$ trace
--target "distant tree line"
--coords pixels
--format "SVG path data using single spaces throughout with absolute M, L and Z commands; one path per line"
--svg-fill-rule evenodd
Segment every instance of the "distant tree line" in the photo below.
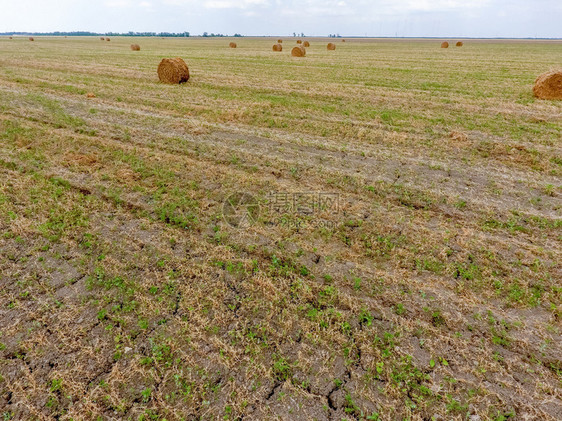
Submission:
M 148 37 L 189 37 L 191 32 L 170 33 L 172 32 L 131 32 L 121 33 L 113 32 L 101 33 L 85 31 L 74 31 L 66 32 L 57 31 L 53 32 L 6 32 L 0 33 L 0 35 L 25 35 L 48 36 L 111 36 Z M 210 34 L 205 36 L 220 36 L 218 35 Z M 241 36 L 238 33 L 237 36 Z

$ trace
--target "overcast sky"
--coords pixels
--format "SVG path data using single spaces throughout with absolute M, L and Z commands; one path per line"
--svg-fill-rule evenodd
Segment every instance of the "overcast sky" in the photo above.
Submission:
M 307 35 L 324 35 L 335 33 L 347 36 L 388 36 L 523 37 L 562 37 L 562 0 L 340 0 L 94 0 L 0 0 L 0 32 L 15 31 L 34 31 L 39 32 L 85 30 L 96 32 L 154 31 L 179 32 L 188 31 L 193 34 L 214 33 L 253 35 L 284 35 L 303 32 Z

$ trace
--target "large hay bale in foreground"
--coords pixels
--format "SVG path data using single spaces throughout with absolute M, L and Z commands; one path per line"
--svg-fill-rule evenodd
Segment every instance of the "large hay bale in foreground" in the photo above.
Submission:
M 131 50 L 136 51 L 140 51 L 140 46 L 137 44 L 133 44 L 130 46 Z
M 297 46 L 292 49 L 291 54 L 294 57 L 304 57 L 306 54 L 306 49 L 302 46 Z
M 441 48 L 449 48 L 449 44 L 448 42 L 444 42 L 441 44 Z
M 308 41 L 304 41 L 302 45 L 305 47 L 310 47 L 310 43 Z
M 283 42 L 283 40 L 282 39 L 278 39 L 277 42 L 278 44 L 282 44 Z
M 33 37 L 29 37 L 29 41 L 34 41 L 34 38 Z
M 298 44 L 302 44 L 302 39 L 301 41 L 300 39 L 295 42 Z
M 461 47 L 465 44 L 464 43 L 460 41 L 456 43 L 456 47 Z
M 336 49 L 336 45 L 333 43 L 328 43 L 327 46 L 327 50 L 334 50 Z
M 234 42 L 230 42 L 229 47 L 232 48 L 237 48 L 237 44 Z
M 535 97 L 540 99 L 551 100 L 562 100 L 562 69 L 558 70 L 554 70 L 541 75 L 536 79 L 533 91 Z
M 282 50 L 282 45 L 280 44 L 274 44 L 273 47 L 273 51 L 277 52 L 281 52 Z
M 180 58 L 164 58 L 160 63 L 157 71 L 160 81 L 165 83 L 172 84 L 180 84 L 188 81 L 190 76 L 188 67 L 184 60 Z

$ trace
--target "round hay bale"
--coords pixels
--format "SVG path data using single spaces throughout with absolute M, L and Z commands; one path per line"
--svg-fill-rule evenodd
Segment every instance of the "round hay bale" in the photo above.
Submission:
M 188 81 L 190 76 L 188 67 L 184 60 L 180 58 L 164 58 L 160 63 L 157 71 L 160 81 L 165 83 L 172 84 L 180 84 Z
M 444 42 L 441 44 L 441 48 L 449 48 L 449 44 L 448 42 Z
M 11 35 L 9 38 L 10 40 L 14 38 L 12 37 Z
M 230 42 L 229 47 L 232 48 L 237 48 L 237 44 L 234 42 Z
M 110 39 L 109 37 L 108 37 L 106 37 L 106 41 L 108 41 L 109 43 Z
M 336 50 L 336 45 L 333 43 L 328 43 L 327 46 L 327 50 Z
M 302 46 L 297 46 L 292 49 L 291 54 L 294 57 L 304 57 L 306 54 L 306 49 Z
M 465 44 L 464 43 L 460 41 L 456 43 L 456 47 L 461 47 Z
M 345 43 L 346 41 L 347 40 L 343 39 L 340 41 Z
M 278 39 L 277 42 L 278 44 L 282 44 L 283 42 L 283 40 L 282 39 Z
M 533 90 L 534 96 L 539 99 L 550 100 L 562 100 L 562 69 L 561 69 L 548 72 L 541 75 L 536 79 L 535 84 Z
M 96 96 L 93 92 L 89 92 L 86 94 L 87 98 L 96 98 Z
M 310 43 L 308 41 L 304 41 L 302 45 L 305 47 L 310 47 Z
M 280 44 L 274 44 L 273 47 L 273 51 L 277 52 L 281 52 L 282 50 L 282 45 Z
M 301 41 L 300 39 L 295 42 L 298 44 L 302 44 L 302 39 Z
M 137 44 L 132 44 L 130 47 L 132 51 L 140 51 L 140 46 Z
M 33 37 L 29 37 L 29 41 L 34 41 L 34 38 Z
M 105 37 L 100 37 L 100 40 L 105 41 Z

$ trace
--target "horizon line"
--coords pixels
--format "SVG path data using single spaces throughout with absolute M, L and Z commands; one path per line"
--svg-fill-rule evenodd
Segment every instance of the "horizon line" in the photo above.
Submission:
M 471 40 L 558 40 L 562 41 L 562 37 L 509 37 L 505 36 L 491 37 L 465 36 L 454 36 L 450 35 L 436 36 L 410 36 L 358 35 L 345 35 L 337 34 L 333 36 L 327 35 L 265 35 L 219 34 L 205 35 L 201 34 L 193 35 L 188 32 L 190 31 L 178 32 L 129 31 L 127 32 L 102 32 L 82 31 L 79 30 L 75 31 L 58 31 L 44 32 L 16 31 L 0 32 L 0 36 L 20 35 L 24 36 L 28 35 L 41 36 L 67 36 L 82 37 L 108 35 L 118 37 L 157 37 L 194 38 L 267 38 L 273 37 L 300 38 L 340 38 L 373 39 L 436 39 L 449 38 Z

